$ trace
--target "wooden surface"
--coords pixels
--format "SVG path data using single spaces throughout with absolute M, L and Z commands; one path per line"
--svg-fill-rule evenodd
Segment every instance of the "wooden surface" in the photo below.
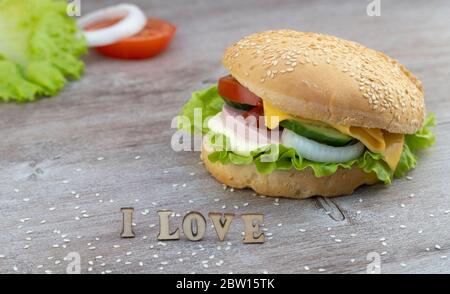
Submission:
M 24 105 L 0 104 L 0 273 L 65 273 L 67 264 L 63 259 L 70 251 L 80 253 L 82 273 L 230 273 L 318 273 L 366 273 L 368 252 L 381 254 L 381 273 L 450 273 L 450 203 L 450 113 L 450 3 L 446 1 L 382 1 L 381 17 L 366 16 L 366 1 L 286 1 L 136 1 L 149 15 L 171 20 L 178 26 L 177 36 L 167 52 L 151 61 L 123 62 L 104 58 L 92 52 L 86 57 L 86 75 L 79 81 L 70 83 L 58 97 Z M 422 79 L 425 87 L 427 108 L 438 115 L 437 144 L 423 155 L 417 169 L 410 173 L 411 180 L 398 180 L 392 185 L 360 188 L 353 196 L 325 200 L 318 198 L 298 201 L 257 197 L 249 191 L 224 190 L 199 164 L 199 153 L 175 152 L 170 148 L 171 122 L 193 90 L 208 86 L 226 73 L 221 64 L 221 56 L 228 45 L 248 34 L 272 28 L 286 28 L 327 33 L 353 40 L 382 51 L 399 60 Z M 181 217 L 189 210 L 201 211 L 205 216 L 211 210 L 237 213 L 256 212 L 265 213 L 266 243 L 262 245 L 243 245 L 240 233 L 244 226 L 240 218 L 234 221 L 226 243 L 219 242 L 210 226 L 204 241 L 195 243 L 183 239 L 177 242 L 157 243 L 158 221 L 156 210 L 170 209 L 177 213 L 172 221 L 181 227 Z M 135 207 L 136 239 L 120 239 L 121 220 L 120 207 Z M 81 1 L 83 13 L 116 1 Z

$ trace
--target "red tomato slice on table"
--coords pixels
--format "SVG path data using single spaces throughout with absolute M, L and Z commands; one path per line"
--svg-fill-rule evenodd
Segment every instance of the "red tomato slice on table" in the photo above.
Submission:
M 176 27 L 170 23 L 163 20 L 150 18 L 148 19 L 145 27 L 137 34 L 131 37 L 119 41 L 113 44 L 99 47 L 95 47 L 97 51 L 102 54 L 110 57 L 122 59 L 143 59 L 152 57 L 164 51 L 170 43 L 176 31 Z M 85 30 L 94 30 L 104 28 L 113 25 L 118 22 L 120 18 L 111 19 L 96 23 L 85 28 Z
M 233 77 L 231 75 L 220 78 L 218 84 L 218 92 L 220 96 L 231 101 L 236 103 L 249 105 L 253 106 L 262 105 L 262 99 L 253 93 L 247 88 L 242 85 Z

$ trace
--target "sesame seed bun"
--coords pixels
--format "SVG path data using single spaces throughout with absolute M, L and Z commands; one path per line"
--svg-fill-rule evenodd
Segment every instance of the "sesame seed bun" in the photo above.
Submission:
M 315 177 L 311 169 L 309 168 L 302 171 L 293 170 L 287 171 L 277 170 L 267 175 L 258 173 L 254 165 L 236 165 L 231 163 L 224 165 L 218 162 L 214 163 L 208 160 L 208 151 L 203 144 L 201 157 L 207 170 L 220 182 L 234 188 L 250 188 L 261 195 L 302 199 L 320 195 L 320 196 L 331 197 L 352 194 L 355 189 L 362 185 L 370 185 L 378 182 L 376 175 L 367 173 L 355 166 L 350 169 L 345 169 L 339 168 L 336 173 L 325 177 Z
M 383 129 L 393 133 L 414 133 L 421 127 L 424 119 L 424 92 L 420 81 L 401 64 L 382 53 L 365 47 L 357 43 L 341 39 L 333 36 L 287 30 L 278 30 L 254 34 L 244 38 L 227 49 L 222 63 L 239 82 L 264 100 L 283 111 L 303 118 L 341 125 Z

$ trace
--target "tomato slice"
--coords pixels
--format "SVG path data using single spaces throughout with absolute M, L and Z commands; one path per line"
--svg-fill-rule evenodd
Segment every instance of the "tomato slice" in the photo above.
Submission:
M 149 18 L 144 28 L 144 29 L 134 36 L 121 40 L 113 44 L 99 47 L 95 47 L 97 51 L 105 56 L 122 59 L 143 59 L 155 56 L 164 51 L 170 43 L 176 31 L 176 27 L 172 24 L 164 20 Z M 88 30 L 94 30 L 104 28 L 113 25 L 122 19 L 119 18 L 115 18 L 93 24 L 83 29 Z
M 247 88 L 243 86 L 233 77 L 231 75 L 220 78 L 218 84 L 218 92 L 220 96 L 231 101 L 236 103 L 245 104 L 253 106 L 262 105 L 262 99 L 253 93 Z

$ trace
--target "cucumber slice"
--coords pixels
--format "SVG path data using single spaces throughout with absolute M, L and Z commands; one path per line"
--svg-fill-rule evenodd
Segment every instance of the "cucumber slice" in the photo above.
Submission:
M 321 143 L 337 147 L 345 145 L 351 141 L 352 141 L 352 137 L 342 133 L 335 129 L 327 126 L 317 125 L 312 124 L 303 122 L 296 120 L 285 120 L 279 123 L 281 126 L 290 130 L 294 132 L 299 135 Z
M 253 108 L 256 107 L 251 105 L 246 104 L 242 104 L 234 102 L 222 97 L 227 104 L 232 107 L 239 110 L 248 111 Z

